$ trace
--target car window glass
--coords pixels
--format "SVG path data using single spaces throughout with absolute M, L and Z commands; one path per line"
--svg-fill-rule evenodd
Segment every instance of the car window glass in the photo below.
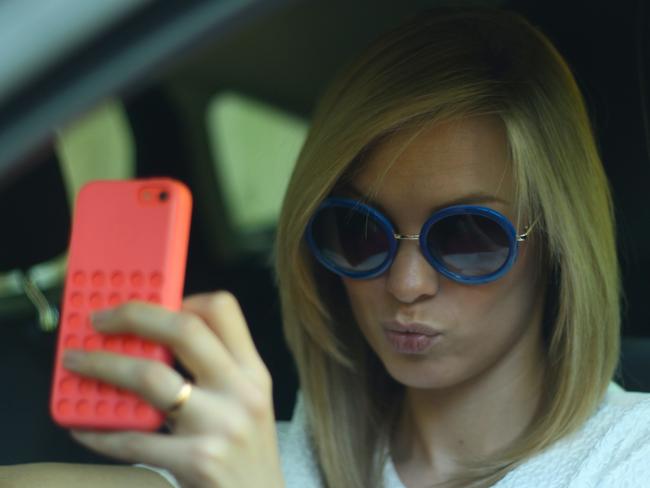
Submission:
M 208 104 L 206 117 L 212 155 L 230 217 L 238 234 L 249 234 L 274 225 L 277 219 L 285 189 L 296 158 L 307 132 L 307 121 L 260 101 L 235 93 L 220 93 Z
M 90 180 L 99 179 L 123 179 L 133 177 L 135 170 L 135 152 L 132 132 L 123 106 L 120 101 L 112 99 L 105 102 L 63 130 L 58 131 L 55 143 L 55 149 L 60 165 L 71 207 L 73 207 L 75 197 L 81 186 Z

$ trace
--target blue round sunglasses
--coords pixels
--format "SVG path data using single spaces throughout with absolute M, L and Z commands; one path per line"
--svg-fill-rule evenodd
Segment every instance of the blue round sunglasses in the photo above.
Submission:
M 398 234 L 388 218 L 376 209 L 357 200 L 338 197 L 330 197 L 323 201 L 309 221 L 306 233 L 307 242 L 314 256 L 324 267 L 341 276 L 356 279 L 369 279 L 379 276 L 389 268 L 395 257 L 399 240 L 417 240 L 424 257 L 439 273 L 455 281 L 466 284 L 481 284 L 493 281 L 504 275 L 516 261 L 519 244 L 527 239 L 530 227 L 519 235 L 509 220 L 502 214 L 490 208 L 472 205 L 454 205 L 437 211 L 427 219 L 418 235 Z

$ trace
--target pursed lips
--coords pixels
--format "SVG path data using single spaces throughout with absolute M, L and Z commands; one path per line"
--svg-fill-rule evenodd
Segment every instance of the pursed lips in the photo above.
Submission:
M 426 356 L 429 350 L 442 339 L 442 333 L 436 329 L 428 325 L 420 323 L 404 323 L 397 321 L 390 321 L 385 324 L 384 333 L 387 341 L 394 352 L 401 355 L 420 356 Z
M 403 323 L 396 321 L 392 321 L 385 323 L 384 329 L 394 332 L 409 334 L 417 334 L 429 336 L 435 336 L 441 334 L 441 332 L 427 325 L 420 323 Z

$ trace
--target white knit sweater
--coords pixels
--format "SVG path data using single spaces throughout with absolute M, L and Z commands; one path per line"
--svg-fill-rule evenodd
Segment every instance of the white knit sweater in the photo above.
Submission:
M 563 488 L 629 488 L 650 487 L 650 394 L 625 391 L 615 383 L 611 383 L 604 400 L 589 420 L 575 433 L 558 441 L 546 450 L 531 458 L 492 487 L 496 488 L 524 488 L 528 487 Z M 292 421 L 277 423 L 281 460 L 287 488 L 321 488 L 321 484 L 307 431 L 305 411 L 299 394 Z M 384 488 L 406 488 L 397 475 L 394 464 L 389 460 L 384 469 Z M 169 472 L 150 466 L 136 465 L 157 471 L 175 487 L 180 486 Z

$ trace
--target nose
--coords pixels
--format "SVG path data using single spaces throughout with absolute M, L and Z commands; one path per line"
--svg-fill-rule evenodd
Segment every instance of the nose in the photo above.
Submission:
M 439 291 L 440 277 L 438 273 L 428 262 L 420 251 L 418 241 L 400 241 L 394 260 L 387 272 L 387 290 L 399 301 L 403 303 L 413 303 L 433 296 Z

